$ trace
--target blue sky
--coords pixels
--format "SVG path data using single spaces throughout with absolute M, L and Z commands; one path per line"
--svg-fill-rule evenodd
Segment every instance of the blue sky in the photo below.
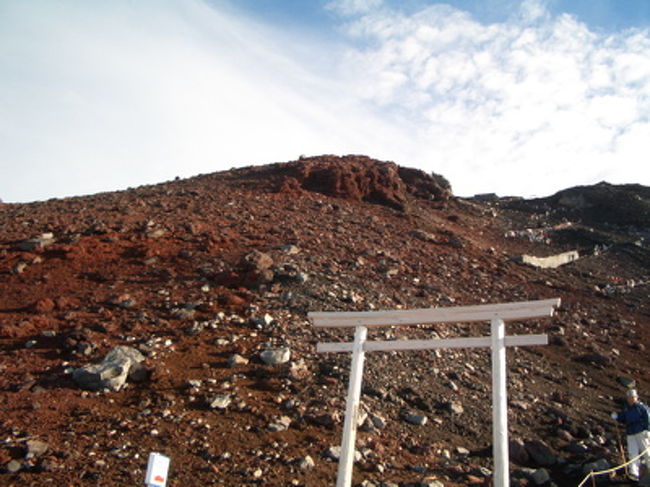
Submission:
M 0 198 L 7 202 L 22 202 L 116 190 L 245 165 L 294 160 L 301 155 L 357 153 L 445 175 L 458 195 L 492 192 L 529 196 L 550 194 L 566 187 L 599 182 L 650 184 L 650 164 L 646 163 L 650 136 L 650 0 L 457 0 L 444 3 L 422 0 L 140 0 L 90 1 L 10 0 L 0 3 Z
M 573 15 L 580 21 L 586 23 L 590 28 L 612 32 L 628 28 L 647 28 L 650 24 L 650 3 L 646 0 L 554 0 L 543 3 L 550 12 L 555 15 L 565 13 Z M 336 29 L 339 21 L 334 15 L 327 15 L 326 7 L 330 2 L 326 0 L 239 0 L 231 2 L 232 6 L 249 15 L 274 22 L 299 23 L 319 29 Z M 443 3 L 468 12 L 478 20 L 485 23 L 504 22 L 522 2 L 518 0 L 452 0 L 445 2 L 432 2 L 424 0 L 394 0 L 383 2 L 394 8 L 408 13 L 412 13 L 434 3 Z M 221 2 L 212 2 L 216 5 Z

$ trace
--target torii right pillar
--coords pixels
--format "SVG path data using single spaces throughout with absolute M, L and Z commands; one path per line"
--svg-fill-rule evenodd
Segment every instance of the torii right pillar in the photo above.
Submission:
M 494 487 L 509 487 L 509 457 L 507 408 L 506 361 L 505 322 L 499 318 L 492 318 L 491 323 L 491 333 L 492 377 L 493 411 L 493 439 Z

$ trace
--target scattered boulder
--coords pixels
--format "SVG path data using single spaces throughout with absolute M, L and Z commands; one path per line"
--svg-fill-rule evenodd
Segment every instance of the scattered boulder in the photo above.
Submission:
M 453 414 L 458 415 L 462 414 L 464 411 L 464 409 L 461 403 L 457 401 L 451 401 L 446 403 L 445 402 L 444 408 L 449 412 Z
M 291 357 L 291 352 L 289 347 L 282 347 L 280 348 L 273 348 L 264 350 L 261 354 L 260 357 L 263 362 L 268 365 L 277 365 L 285 363 L 289 361 Z
M 550 476 L 549 471 L 543 468 L 535 470 L 530 473 L 530 479 L 535 485 L 540 486 L 545 484 L 551 480 Z
M 627 389 L 632 389 L 636 387 L 636 381 L 633 379 L 628 377 L 620 376 L 616 378 L 617 382 Z
M 601 459 L 585 464 L 584 463 L 582 470 L 584 475 L 588 475 L 591 472 L 596 472 L 609 469 L 611 466 L 607 460 L 603 459 Z
M 39 236 L 21 242 L 18 246 L 19 249 L 23 251 L 29 252 L 42 249 L 56 242 L 52 233 L 44 233 Z
M 404 420 L 409 423 L 414 425 L 421 426 L 425 425 L 428 421 L 428 420 L 427 416 L 421 414 L 415 413 L 409 413 L 404 416 Z
M 425 242 L 436 243 L 437 243 L 437 240 L 435 236 L 429 233 L 419 229 L 418 229 L 411 231 L 411 236 L 415 237 L 416 238 Z
M 28 440 L 26 443 L 27 450 L 26 457 L 27 459 L 41 456 L 45 454 L 49 449 L 49 445 L 45 442 L 38 440 Z
M 230 357 L 228 361 L 228 365 L 230 368 L 234 368 L 240 366 L 247 365 L 249 362 L 249 360 L 242 356 L 238 354 L 235 354 Z
M 535 465 L 543 467 L 556 465 L 557 457 L 548 446 L 542 440 L 532 440 L 525 442 L 524 446 L 532 461 Z
M 274 278 L 274 273 L 271 267 L 273 266 L 274 262 L 271 256 L 255 249 L 254 251 L 244 256 L 240 262 L 240 267 L 243 269 L 244 273 L 242 281 L 245 286 L 252 288 L 258 287 L 263 284 L 271 283 Z
M 271 268 L 274 263 L 273 259 L 267 254 L 259 251 L 255 249 L 254 251 L 244 256 L 241 262 L 241 265 L 245 270 L 258 272 L 262 272 Z
M 227 408 L 231 403 L 232 399 L 230 394 L 219 394 L 212 398 L 212 399 L 209 403 L 209 409 L 216 409 L 223 410 Z
M 331 459 L 337 461 L 339 460 L 341 453 L 341 446 L 331 446 L 323 452 L 323 457 Z M 355 449 L 354 456 L 355 462 L 360 461 L 362 457 L 361 453 Z
M 126 346 L 118 346 L 108 353 L 104 359 L 100 364 L 87 365 L 74 370 L 73 375 L 73 379 L 81 388 L 94 391 L 105 389 L 113 391 L 118 391 L 124 386 L 132 371 L 136 379 L 141 378 L 143 368 L 139 366 L 145 359 L 143 355 L 135 348 Z
M 15 473 L 19 472 L 22 468 L 23 467 L 22 463 L 16 460 L 10 460 L 5 466 L 7 473 Z
M 287 416 L 283 416 L 269 424 L 267 428 L 271 431 L 277 432 L 282 431 L 286 431 L 290 426 L 292 422 L 291 418 Z
M 524 443 L 520 440 L 516 439 L 509 440 L 509 452 L 510 460 L 517 465 L 524 466 L 530 463 L 530 457 L 525 447 Z
M 599 366 L 605 366 L 611 364 L 611 358 L 603 354 L 594 352 L 595 353 L 590 353 L 581 355 L 577 357 L 577 361 L 588 364 Z
M 32 306 L 32 310 L 36 313 L 44 314 L 45 313 L 51 313 L 55 308 L 55 303 L 52 299 L 48 298 L 44 298 L 35 302 Z
M 315 467 L 315 463 L 311 456 L 308 455 L 304 457 L 299 459 L 298 459 L 296 463 L 299 468 L 303 470 L 305 470 L 310 469 Z

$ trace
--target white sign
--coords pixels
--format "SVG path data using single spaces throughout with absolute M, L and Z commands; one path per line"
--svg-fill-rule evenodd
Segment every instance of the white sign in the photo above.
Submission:
M 546 335 L 505 336 L 505 321 L 540 318 L 552 316 L 555 307 L 560 305 L 559 299 L 458 307 L 372 312 L 328 312 L 308 313 L 316 327 L 355 327 L 354 343 L 318 343 L 317 352 L 352 352 L 352 360 L 337 480 L 337 487 L 347 487 L 351 486 L 357 418 L 359 407 L 364 358 L 365 351 L 379 351 L 414 350 L 441 348 L 457 348 L 490 347 L 492 352 L 493 440 L 494 474 L 494 485 L 498 487 L 509 487 L 506 370 L 506 359 L 505 350 L 507 346 L 545 345 L 549 342 Z M 479 321 L 490 321 L 492 334 L 488 337 L 475 337 L 450 339 L 387 341 L 366 341 L 368 327 Z
M 158 453 L 150 453 L 149 457 L 145 483 L 149 487 L 165 487 L 167 481 L 167 477 L 170 461 L 169 457 L 163 455 Z

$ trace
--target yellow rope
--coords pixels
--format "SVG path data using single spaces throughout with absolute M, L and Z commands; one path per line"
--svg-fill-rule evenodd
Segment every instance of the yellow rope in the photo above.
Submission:
M 613 468 L 596 472 L 590 472 L 577 487 L 582 487 L 590 478 L 595 476 L 614 472 L 618 470 L 627 466 L 633 462 L 637 460 L 650 451 L 650 446 L 638 455 L 627 462 L 623 464 Z

